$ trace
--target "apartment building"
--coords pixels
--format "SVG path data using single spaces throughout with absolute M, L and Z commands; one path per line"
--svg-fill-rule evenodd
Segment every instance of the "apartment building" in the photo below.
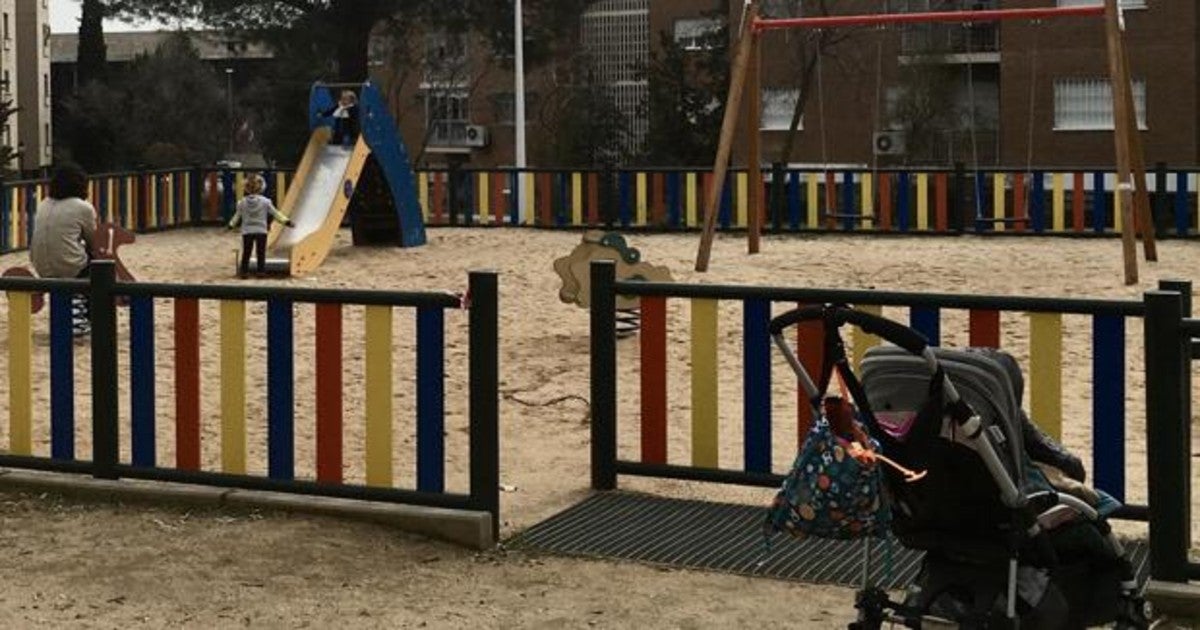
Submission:
M 826 33 L 827 43 L 816 56 L 809 32 L 775 31 L 764 35 L 762 54 L 762 103 L 763 159 L 770 161 L 875 165 L 975 163 L 980 165 L 1105 166 L 1115 162 L 1104 25 L 1102 19 L 1092 17 L 966 25 L 942 24 L 850 29 Z M 1159 0 L 1120 0 L 1125 13 L 1126 39 L 1145 154 L 1151 163 L 1200 164 L 1200 9 L 1196 3 Z M 711 34 L 727 26 L 731 38 L 737 33 L 744 0 L 601 0 L 588 6 L 576 32 L 562 34 L 569 51 L 585 52 L 632 129 L 634 144 L 645 134 L 647 81 L 637 69 L 647 66 L 664 33 L 684 49 L 698 53 L 713 45 Z M 465 71 L 458 85 L 426 79 L 397 98 L 406 135 L 427 163 L 460 162 L 480 166 L 512 164 L 512 73 L 466 40 L 447 47 L 432 34 L 424 73 L 445 65 L 447 49 Z M 1097 4 L 1098 0 L 841 0 L 827 5 L 836 14 L 1062 6 Z M 538 128 L 538 108 L 569 73 L 561 63 L 534 70 L 528 80 L 531 157 L 535 164 L 550 128 Z M 814 63 L 804 115 L 790 155 L 782 156 L 805 67 Z M 780 18 L 812 15 L 818 3 L 812 0 L 760 0 L 764 14 Z M 735 161 L 745 163 L 746 128 L 740 129 Z
M 0 130 L 0 142 L 16 151 L 16 156 L 9 168 L 26 173 L 36 173 L 51 163 L 51 99 L 49 43 L 49 0 L 0 0 L 0 100 L 18 109 Z
M 847 29 L 822 50 L 800 129 L 789 162 L 874 165 L 975 163 L 1009 165 L 1102 166 L 1115 164 L 1111 96 L 1103 19 L 1089 17 L 969 25 L 943 24 Z M 1127 28 L 1126 38 L 1143 146 L 1148 160 L 1190 165 L 1200 163 L 1200 119 L 1197 96 L 1200 73 L 1200 10 L 1196 3 L 1159 0 L 1121 0 Z M 774 31 L 763 36 L 762 124 L 764 160 L 779 160 L 806 63 L 815 47 L 802 45 L 811 34 L 798 31 Z M 849 0 L 830 5 L 836 14 L 891 12 L 1061 6 L 1099 4 L 1100 0 Z M 664 0 L 653 3 L 670 9 L 652 18 L 652 29 L 673 29 L 676 41 L 701 47 L 697 33 L 718 26 L 705 14 L 710 1 Z M 778 17 L 803 16 L 816 3 L 793 0 L 763 0 L 763 13 Z M 725 18 L 735 28 L 742 11 L 742 0 L 730 0 Z M 739 153 L 744 162 L 745 134 L 743 127 Z
M 51 30 L 49 22 L 49 0 L 16 0 L 15 13 L 16 43 L 12 47 L 6 31 L 5 42 L 6 52 L 10 47 L 16 51 L 17 102 L 19 106 L 17 130 L 20 170 L 29 173 L 40 171 L 52 163 L 51 68 Z

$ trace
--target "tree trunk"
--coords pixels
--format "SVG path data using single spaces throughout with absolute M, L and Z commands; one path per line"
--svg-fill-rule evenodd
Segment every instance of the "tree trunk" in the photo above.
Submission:
M 330 7 L 330 24 L 336 26 L 337 48 L 336 47 L 338 82 L 356 83 L 366 81 L 369 77 L 369 42 L 373 27 L 384 15 L 381 3 L 374 0 L 365 2 L 361 0 L 335 0 Z
M 77 63 L 78 86 L 82 87 L 95 80 L 103 80 L 107 63 L 105 43 L 102 24 L 105 12 L 101 0 L 82 0 Z

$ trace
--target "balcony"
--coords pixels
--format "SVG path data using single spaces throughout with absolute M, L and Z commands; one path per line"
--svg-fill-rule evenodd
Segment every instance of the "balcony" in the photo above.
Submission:
M 464 153 L 487 146 L 488 142 L 488 130 L 483 126 L 475 125 L 463 120 L 434 120 L 429 123 L 428 132 L 428 147 L 434 151 L 448 153 Z

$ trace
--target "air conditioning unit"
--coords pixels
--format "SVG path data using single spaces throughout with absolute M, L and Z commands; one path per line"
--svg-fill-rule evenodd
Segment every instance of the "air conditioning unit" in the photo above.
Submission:
M 884 156 L 903 155 L 906 151 L 906 137 L 904 131 L 881 131 L 874 134 L 873 142 L 874 154 L 878 156 Z
M 488 134 L 488 130 L 486 126 L 478 125 L 467 125 L 465 131 L 465 145 L 470 147 L 481 148 L 487 146 L 489 141 Z

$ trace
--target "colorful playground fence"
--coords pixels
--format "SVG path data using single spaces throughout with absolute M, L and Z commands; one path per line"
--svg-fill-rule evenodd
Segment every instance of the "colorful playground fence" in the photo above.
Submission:
M 0 289 L 7 293 L 8 452 L 0 457 L 1 466 L 90 474 L 103 479 L 131 478 L 401 503 L 487 512 L 492 515 L 493 535 L 498 535 L 498 475 L 497 276 L 493 273 L 470 273 L 468 297 L 449 293 L 339 290 L 136 283 L 116 284 L 112 264 L 104 261 L 93 264 L 91 281 L 0 279 Z M 350 428 L 343 410 L 343 311 L 352 306 L 363 308 L 363 415 L 365 484 L 351 484 L 342 477 L 348 454 L 343 450 L 343 434 Z M 93 320 L 91 340 L 91 457 L 77 453 L 75 340 L 72 334 L 71 293 L 89 294 Z M 415 418 L 398 418 L 393 407 L 395 348 L 393 317 L 405 313 L 415 316 Z M 446 399 L 468 397 L 469 493 L 446 490 Z M 266 406 L 262 418 L 247 414 L 247 304 L 265 303 Z M 446 391 L 446 315 L 467 307 L 469 391 Z M 297 384 L 309 382 L 310 374 L 298 374 L 295 320 L 311 315 L 315 321 L 314 417 L 295 417 Z M 219 303 L 219 340 L 204 340 L 219 352 L 220 392 L 201 391 L 201 304 L 204 300 Z M 49 375 L 35 374 L 31 296 L 49 291 Z M 416 472 L 413 487 L 398 487 L 395 472 L 399 429 L 412 430 Z M 305 479 L 296 474 L 296 427 L 315 425 L 315 476 Z M 154 333 L 165 326 L 170 328 L 174 399 L 155 396 L 163 365 Z M 252 422 L 266 427 L 266 462 L 248 462 L 247 429 Z M 202 431 L 201 397 L 219 398 L 219 435 Z M 157 455 L 162 422 L 172 422 L 174 462 L 162 462 Z M 44 414 L 34 403 L 34 385 L 49 382 L 49 410 Z M 49 452 L 36 448 L 33 436 L 39 423 L 49 425 Z M 117 298 L 128 298 L 127 330 L 118 331 Z M 128 416 L 121 418 L 119 384 L 126 379 L 129 386 Z M 219 469 L 204 469 L 201 452 L 220 454 Z M 128 364 L 119 366 L 118 338 L 128 338 Z M 122 459 L 121 435 L 128 438 L 128 459 Z M 171 308 L 165 313 L 156 307 L 168 302 Z
M 591 282 L 591 357 L 593 420 L 592 485 L 597 490 L 615 489 L 619 474 L 768 487 L 780 485 L 790 459 L 773 457 L 773 435 L 796 433 L 786 445 L 790 454 L 806 434 L 811 422 L 809 406 L 799 403 L 795 420 L 779 418 L 780 388 L 772 386 L 773 351 L 768 330 L 771 317 L 802 304 L 846 303 L 879 314 L 885 308 L 907 312 L 908 323 L 936 346 L 952 335 L 978 347 L 1002 347 L 1002 340 L 1026 337 L 1028 348 L 1012 348 L 1020 358 L 1028 350 L 1025 372 L 1030 416 L 1051 436 L 1062 440 L 1064 423 L 1082 420 L 1064 418 L 1064 399 L 1088 392 L 1092 401 L 1090 482 L 1127 504 L 1118 516 L 1133 520 L 1148 520 L 1149 507 L 1127 502 L 1127 384 L 1136 373 L 1126 354 L 1126 329 L 1146 314 L 1145 304 L 1135 301 L 1068 299 L 658 283 L 615 280 L 612 263 L 593 262 Z M 719 356 L 720 341 L 731 337 L 741 340 L 741 410 L 736 433 L 741 453 L 722 445 L 721 420 L 734 414 L 721 414 L 721 370 L 735 369 L 736 358 Z M 619 362 L 613 305 L 618 295 L 640 297 L 642 326 L 635 357 Z M 618 449 L 618 375 L 636 371 L 639 399 L 625 408 L 635 416 L 637 448 Z M 1064 351 L 1064 315 L 1090 320 L 1090 366 L 1063 363 L 1077 353 Z M 820 371 L 820 327 L 801 330 L 800 357 L 812 372 Z M 855 367 L 878 339 L 855 329 L 849 338 Z M 1028 314 L 1027 331 L 1003 331 L 1001 313 Z M 690 381 L 690 401 L 668 400 L 671 379 Z M 670 302 L 690 314 L 683 330 L 668 331 Z M 741 321 L 720 322 L 721 302 L 740 304 Z M 668 336 L 687 339 L 687 357 L 668 352 Z M 789 370 L 784 385 L 792 400 L 804 397 Z M 945 322 L 965 323 L 967 331 L 949 331 Z M 1076 374 L 1068 383 L 1063 374 Z
M 716 220 L 719 230 L 740 230 L 748 227 L 750 196 L 757 194 L 764 209 L 765 228 L 774 232 L 829 231 L 908 233 L 1011 233 L 1078 235 L 1116 235 L 1122 228 L 1113 172 L 1105 170 L 935 170 L 788 169 L 779 164 L 756 187 L 743 169 L 729 172 Z M 519 225 L 549 228 L 599 227 L 660 230 L 700 229 L 706 193 L 713 184 L 708 171 L 680 169 L 578 171 L 560 170 L 462 170 L 418 171 L 418 192 L 428 225 Z M 1147 179 L 1156 225 L 1163 236 L 1184 236 L 1200 234 L 1200 179 L 1194 171 L 1169 169 L 1164 164 Z
M 1121 228 L 1114 173 L 1107 169 L 843 169 L 831 170 L 791 169 L 777 164 L 756 187 L 743 169 L 730 172 L 719 209 L 718 229 L 741 230 L 748 226 L 750 195 L 758 194 L 765 210 L 765 228 L 776 233 L 824 231 L 918 234 L 1004 233 L 1062 235 L 1116 235 Z M 525 226 L 565 229 L 591 227 L 670 231 L 700 229 L 706 192 L 712 184 L 711 172 L 692 169 L 563 170 L 559 169 L 456 169 L 417 171 L 418 198 L 430 226 Z M 177 169 L 93 176 L 89 194 L 103 221 L 112 221 L 135 233 L 218 223 L 231 217 L 248 173 L 264 173 L 268 186 L 266 194 L 280 204 L 294 175 L 287 169 Z M 1200 235 L 1200 172 L 1192 168 L 1177 169 L 1160 164 L 1148 177 L 1152 211 L 1160 237 L 1192 237 Z M 47 193 L 45 181 L 4 182 L 0 195 L 0 253 L 27 248 L 36 203 Z

